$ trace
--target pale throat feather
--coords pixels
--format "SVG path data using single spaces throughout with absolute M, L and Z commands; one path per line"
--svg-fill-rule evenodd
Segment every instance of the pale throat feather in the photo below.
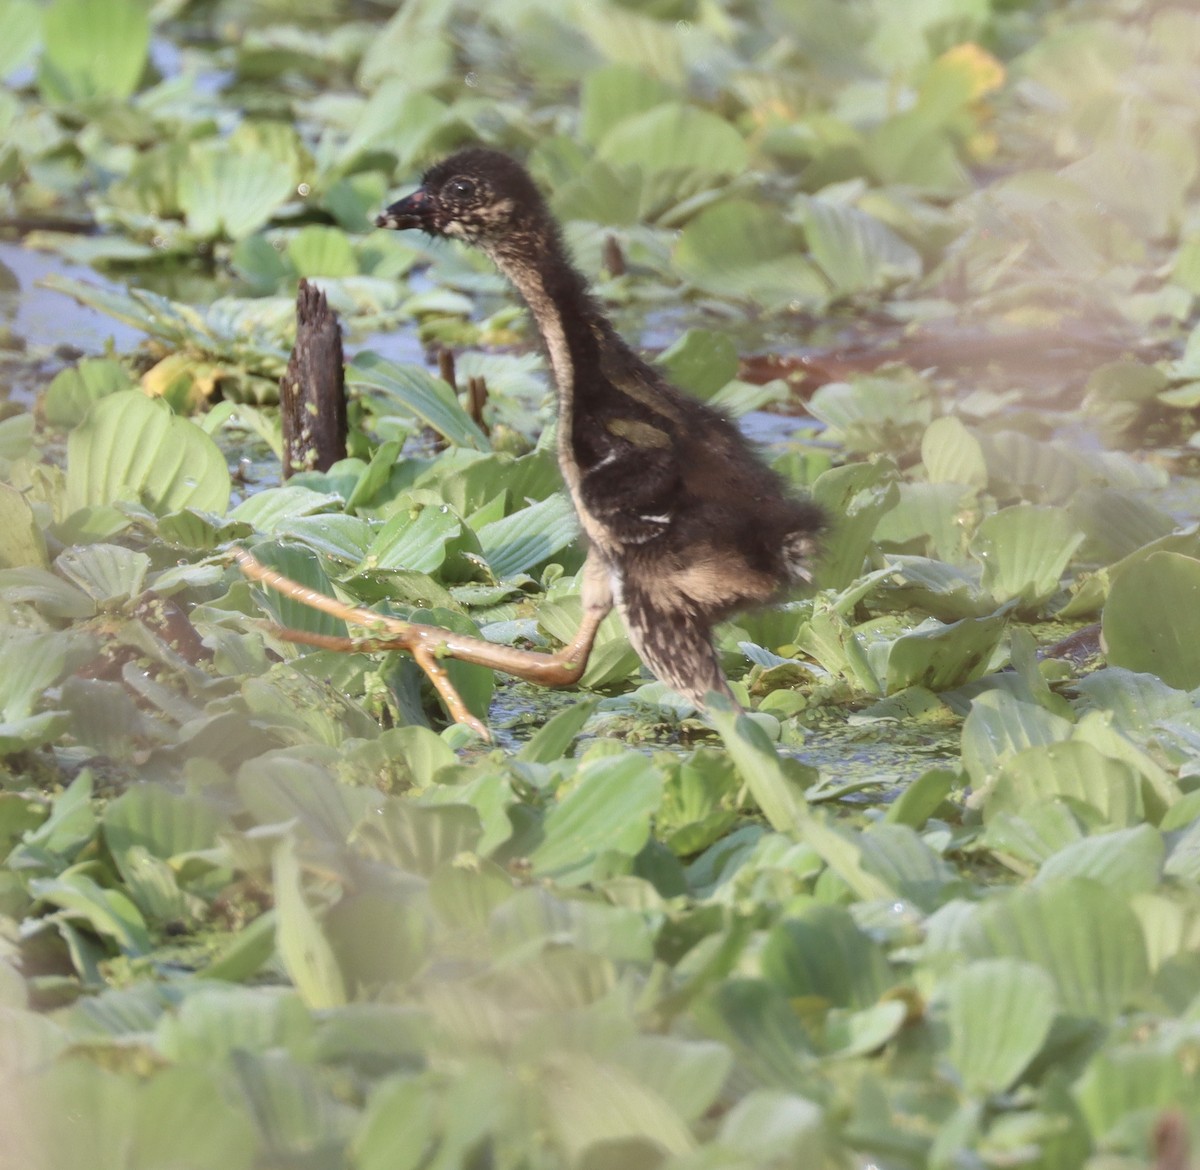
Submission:
M 527 304 L 542 337 L 549 361 L 556 390 L 557 410 L 557 444 L 559 465 L 583 527 L 589 538 L 603 549 L 607 543 L 604 532 L 591 524 L 581 502 L 579 469 L 571 447 L 574 390 L 573 367 L 565 326 L 557 304 L 548 294 L 539 273 L 525 262 L 515 261 L 501 254 L 491 256 L 502 273 L 512 284 Z

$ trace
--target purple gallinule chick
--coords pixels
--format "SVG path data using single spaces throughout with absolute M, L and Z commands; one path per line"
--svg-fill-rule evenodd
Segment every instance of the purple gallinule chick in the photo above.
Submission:
M 490 149 L 470 147 L 431 167 L 418 189 L 377 216 L 376 225 L 464 240 L 488 255 L 525 301 L 540 333 L 556 387 L 558 414 L 557 458 L 589 544 L 583 587 L 584 621 L 577 637 L 558 655 L 530 655 L 494 646 L 490 656 L 456 653 L 457 638 L 449 637 L 443 651 L 552 685 L 570 684 L 581 676 L 599 624 L 615 603 L 637 652 L 656 677 L 701 707 L 708 692 L 730 693 L 711 638 L 714 624 L 737 610 L 767 603 L 790 585 L 806 580 L 826 518 L 815 502 L 794 496 L 726 417 L 671 385 L 617 334 L 569 258 L 559 228 L 529 173 L 511 157 Z

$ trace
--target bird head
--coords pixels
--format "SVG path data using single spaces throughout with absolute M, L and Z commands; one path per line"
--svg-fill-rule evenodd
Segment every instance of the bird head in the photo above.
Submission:
M 501 152 L 483 148 L 470 148 L 451 155 L 426 172 L 418 189 L 387 208 L 375 221 L 378 227 L 401 229 L 416 228 L 435 236 L 455 237 L 484 248 L 513 243 L 537 217 L 544 215 L 544 202 L 530 176 L 520 164 Z

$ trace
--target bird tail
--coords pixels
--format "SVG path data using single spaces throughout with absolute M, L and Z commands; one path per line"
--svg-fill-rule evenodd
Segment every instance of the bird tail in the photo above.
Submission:
M 659 681 L 675 690 L 703 710 L 705 697 L 710 691 L 733 698 L 712 640 L 711 623 L 682 609 L 661 610 L 638 603 L 644 599 L 625 596 L 620 606 L 631 643 L 641 659 Z

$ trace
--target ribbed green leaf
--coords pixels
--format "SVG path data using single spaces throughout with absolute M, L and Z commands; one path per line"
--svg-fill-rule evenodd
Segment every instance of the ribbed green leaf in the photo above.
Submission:
M 362 849 L 372 856 L 389 863 L 406 873 L 428 875 L 443 863 L 451 860 L 460 854 L 473 852 L 481 836 L 480 816 L 475 809 L 464 804 L 443 804 L 423 805 L 392 798 L 387 800 L 382 809 L 363 826 L 358 837 Z
M 631 65 L 617 64 L 590 70 L 583 80 L 580 93 L 581 131 L 585 140 L 594 147 L 601 142 L 607 132 L 620 122 L 647 111 L 667 101 L 672 95 L 671 87 Z
M 748 153 L 744 140 L 730 122 L 706 111 L 680 103 L 666 103 L 621 121 L 609 130 L 597 147 L 597 156 L 615 167 L 638 167 L 645 174 L 663 170 L 700 170 L 714 177 L 738 174 L 746 167 Z
M 980 442 L 956 415 L 948 415 L 934 420 L 926 430 L 921 443 L 922 460 L 929 480 L 935 483 L 957 483 L 979 488 L 986 486 L 987 468 Z
M 607 60 L 632 66 L 673 86 L 677 86 L 684 81 L 683 29 L 630 8 L 608 5 L 584 5 L 576 13 L 584 32 L 595 47 Z
M 895 468 L 886 461 L 880 460 L 871 463 L 852 463 L 824 471 L 813 484 L 812 497 L 838 517 L 838 537 L 833 547 L 824 552 L 817 567 L 816 579 L 821 589 L 844 589 L 861 575 L 864 561 L 881 519 L 898 503 L 899 495 Z
M 820 309 L 828 300 L 827 285 L 813 264 L 799 252 L 795 230 L 778 213 L 748 201 L 729 199 L 705 210 L 684 228 L 675 250 L 674 263 L 684 277 L 714 295 L 756 302 L 774 310 L 792 306 L 798 311 Z
M 46 13 L 43 26 L 44 50 L 39 71 L 39 86 L 44 97 L 51 102 L 68 102 L 99 98 L 121 101 L 130 98 L 137 89 L 147 63 L 150 37 L 150 23 L 145 5 L 135 0 L 55 0 Z
M 301 516 L 285 519 L 275 527 L 279 535 L 295 538 L 317 551 L 345 562 L 356 563 L 363 559 L 371 543 L 372 533 L 370 525 L 358 517 L 334 513 Z
M 930 620 L 890 644 L 882 646 L 884 662 L 877 662 L 873 647 L 868 650 L 868 656 L 877 673 L 885 676 L 887 693 L 891 694 L 911 686 L 922 686 L 934 691 L 947 690 L 979 678 L 986 673 L 1007 625 L 1007 615 L 999 614 L 985 618 L 963 619 L 949 625 Z
M 904 1026 L 908 1015 L 908 1009 L 901 999 L 889 999 L 857 1011 L 832 1010 L 826 1018 L 822 1046 L 829 1056 L 841 1059 L 864 1057 L 877 1052 L 894 1039 Z
M 397 412 L 417 417 L 452 443 L 480 450 L 489 450 L 487 439 L 458 403 L 451 388 L 419 367 L 392 362 L 371 351 L 359 353 L 347 369 L 349 384 L 383 392 L 392 401 Z
M 349 988 L 357 993 L 367 990 L 406 984 L 419 972 L 429 957 L 433 935 L 433 923 L 422 890 L 416 882 L 394 880 L 385 885 L 371 885 L 349 894 L 332 907 L 323 920 L 323 929 L 336 956 L 339 969 Z
M 41 37 L 42 18 L 40 9 L 35 0 L 8 0 L 0 9 L 0 78 L 6 78 L 9 74 L 32 58 Z
M 718 1137 L 719 1146 L 727 1150 L 732 1159 L 748 1158 L 755 1165 L 801 1165 L 818 1157 L 826 1144 L 822 1111 L 819 1105 L 793 1092 L 759 1088 L 752 1091 L 740 1100 L 722 1121 Z
M 578 951 L 618 962 L 649 962 L 653 956 L 653 945 L 638 924 L 639 911 L 592 900 L 566 899 L 551 893 L 545 888 L 519 890 L 504 900 L 491 917 L 489 927 L 499 952 L 519 956 L 534 939 L 553 937 L 563 944 L 568 943 Z
M 347 234 L 339 228 L 324 225 L 312 224 L 303 228 L 288 241 L 287 256 L 301 278 L 354 276 L 359 273 L 359 265 Z
M 984 803 L 985 819 L 1004 811 L 1016 813 L 1033 802 L 1057 797 L 1069 799 L 1089 806 L 1100 814 L 1106 824 L 1121 827 L 1130 825 L 1143 814 L 1139 776 L 1129 764 L 1105 756 L 1089 744 L 1077 740 L 1030 747 L 1018 752 L 1003 763 Z
M 263 565 L 276 571 L 296 582 L 326 596 L 334 596 L 332 585 L 316 554 L 303 546 L 265 541 L 254 548 L 254 555 Z M 347 627 L 345 622 L 294 599 L 286 597 L 270 587 L 256 587 L 255 593 L 261 604 L 279 625 L 308 632 L 339 637 L 347 636 Z
M 82 923 L 97 934 L 111 941 L 126 955 L 139 956 L 151 951 L 151 942 L 141 915 L 130 899 L 118 889 L 105 889 L 81 872 L 72 872 L 58 879 L 36 879 L 30 883 L 30 891 L 35 897 L 61 909 L 69 918 Z
M 873 1006 L 893 982 L 885 955 L 875 942 L 859 929 L 845 908 L 814 905 L 804 910 L 799 916 L 786 919 L 768 933 L 761 955 L 763 976 L 777 986 L 790 998 L 816 997 L 834 1006 L 859 1009 Z
M 654 1087 L 661 1097 L 689 1123 L 698 1120 L 713 1103 L 732 1068 L 733 1056 L 724 1045 L 701 1041 L 688 1041 L 668 1036 L 645 1035 L 635 1037 L 624 1043 L 614 1054 L 615 1060 L 644 1083 Z
M 913 548 L 913 542 L 920 541 L 916 548 L 940 559 L 943 570 L 958 569 L 962 575 L 971 577 L 974 583 L 973 593 L 982 600 L 975 603 L 984 610 L 977 608 L 971 616 L 981 616 L 981 612 L 991 612 L 995 607 L 978 586 L 979 570 L 977 565 L 965 562 L 964 518 L 977 509 L 973 489 L 960 484 L 913 482 L 900 484 L 898 502 L 881 519 L 875 533 L 876 540 L 883 544 L 895 544 L 907 550 Z
M 888 563 L 896 570 L 888 582 L 887 597 L 899 605 L 929 614 L 944 622 L 985 616 L 994 610 L 993 600 L 981 592 L 978 573 L 930 558 L 914 556 L 888 556 Z M 890 529 L 890 514 L 881 521 L 877 534 L 882 538 L 884 529 Z
M 517 754 L 517 758 L 528 762 L 550 764 L 564 756 L 572 743 L 596 709 L 598 700 L 593 697 L 575 703 L 553 716 L 525 743 Z
M 1195 650 L 1200 643 L 1200 560 L 1173 552 L 1159 552 L 1130 566 L 1115 576 L 1103 614 L 1103 630 L 1110 660 L 1114 665 L 1154 674 L 1172 687 L 1188 690 L 1200 685 L 1200 657 Z
M 433 1086 L 421 1078 L 406 1076 L 381 1085 L 369 1103 L 363 1123 L 355 1139 L 355 1165 L 361 1170 L 416 1170 L 424 1165 L 435 1131 L 435 1121 L 439 1103 Z
M 428 92 L 414 92 L 409 77 L 396 77 L 385 80 L 357 113 L 352 129 L 338 153 L 339 165 L 349 168 L 363 152 L 380 151 L 391 153 L 405 166 L 430 150 L 430 143 L 446 120 L 448 111 L 446 104 Z M 392 68 L 404 55 L 398 54 L 389 64 Z
M 644 1140 L 654 1149 L 680 1155 L 692 1150 L 696 1144 L 687 1124 L 650 1083 L 613 1064 L 599 1062 L 580 1054 L 562 1054 L 550 1060 L 544 1084 L 551 1123 L 557 1138 L 577 1166 L 588 1150 L 603 1144 Z
M 163 1014 L 156 1027 L 156 1046 L 169 1059 L 183 1063 L 212 1062 L 237 1049 L 255 1052 L 279 1048 L 302 1051 L 311 1040 L 314 1030 L 312 1017 L 293 990 L 281 988 L 258 988 L 250 991 L 213 985 L 189 994 L 176 1013 Z
M 6 484 L 0 484 L 0 570 L 28 566 L 45 567 L 47 558 L 44 538 L 30 506 L 23 494 Z
M 316 514 L 343 503 L 342 498 L 336 494 L 319 492 L 299 485 L 289 485 L 261 490 L 246 498 L 231 511 L 230 518 L 251 525 L 260 532 L 273 533 L 295 518 Z
M 599 688 L 627 678 L 639 669 L 640 659 L 630 645 L 619 615 L 612 613 L 602 622 L 581 683 L 584 687 Z M 582 603 L 578 593 L 558 594 L 542 604 L 538 616 L 539 628 L 563 644 L 569 643 L 577 631 L 582 619 Z
M 385 801 L 384 795 L 373 789 L 338 783 L 323 769 L 308 760 L 303 762 L 283 754 L 271 754 L 250 760 L 240 768 L 238 776 L 239 796 L 257 823 L 274 824 L 297 820 L 303 832 L 323 844 L 342 848 L 366 818 L 379 816 Z
M 458 536 L 462 529 L 461 520 L 446 507 L 425 506 L 415 516 L 409 511 L 397 512 L 378 533 L 367 550 L 367 564 L 384 569 L 392 568 L 432 574 L 445 560 L 447 542 Z
M 96 403 L 83 422 L 69 433 L 65 504 L 69 510 L 128 501 L 141 504 L 160 514 L 189 506 L 223 515 L 230 499 L 230 481 L 225 459 L 215 442 L 196 425 L 173 414 L 165 402 L 148 399 L 138 391 L 114 393 Z
M 785 1086 L 801 1085 L 815 1064 L 812 1042 L 797 1013 L 782 990 L 765 980 L 734 977 L 721 980 L 700 1007 L 700 1017 L 706 1032 L 730 1045 L 743 1063 L 764 1083 Z
M 306 901 L 301 882 L 301 872 L 293 842 L 288 839 L 281 842 L 274 852 L 272 870 L 276 915 L 276 944 L 280 959 L 306 1006 L 316 1009 L 335 1007 L 347 1002 L 347 993 L 336 958 L 318 920 Z
M 810 814 L 803 788 L 795 774 L 787 771 L 766 734 L 755 722 L 744 715 L 737 715 L 727 701 L 711 703 L 709 715 L 746 786 L 771 827 L 779 832 L 794 833 Z M 816 779 L 815 771 L 811 777 L 804 777 L 810 782 Z
M 40 1013 L 26 1010 L 22 1007 L 4 1005 L 0 1007 L 0 1068 L 8 1076 L 25 1072 L 31 1073 L 52 1063 L 70 1043 L 68 1031 Z
M 1032 963 L 1005 958 L 978 960 L 952 974 L 940 993 L 945 1003 L 950 1036 L 949 1059 L 963 1079 L 966 1089 L 974 1094 L 997 1093 L 1007 1090 L 1040 1050 L 1049 1033 L 1056 1011 L 1056 990 L 1049 973 Z
M 1018 505 L 992 514 L 982 521 L 971 544 L 971 551 L 983 564 L 982 584 L 999 604 L 1015 598 L 1025 607 L 1033 607 L 1050 597 L 1059 587 L 1061 577 L 1072 556 L 1085 537 L 1064 509 Z
M 1050 885 L 1019 890 L 979 906 L 961 934 L 966 953 L 972 957 L 1012 957 L 1041 966 L 1053 978 L 1063 1011 L 1109 1021 L 1143 994 L 1149 976 L 1143 935 L 1137 919 L 1123 896 L 1085 879 L 1073 878 Z
M 43 407 L 47 421 L 56 426 L 73 426 L 82 420 L 91 406 L 100 399 L 120 390 L 127 390 L 135 387 L 134 381 L 124 366 L 112 359 L 91 358 L 82 360 L 75 366 L 60 371 L 46 390 L 43 400 Z
M 135 598 L 142 592 L 151 561 L 147 554 L 115 545 L 99 543 L 65 550 L 56 560 L 55 567 L 79 587 L 100 607 Z
M 11 460 L 19 459 L 31 451 L 35 432 L 36 420 L 32 412 L 26 411 L 0 421 L 0 459 Z M 48 276 L 43 280 L 47 287 L 54 276 Z
M 89 639 L 67 633 L 46 633 L 8 626 L 0 628 L 0 710 L 5 720 L 20 720 L 30 715 L 46 689 L 59 681 L 94 653 L 94 646 Z
M 1050 744 L 1066 739 L 1071 733 L 1071 723 L 1038 705 L 1020 702 L 1004 690 L 984 692 L 973 700 L 962 733 L 962 752 L 963 762 L 975 786 L 982 787 L 998 773 L 1001 764 L 1013 755 L 1033 745 Z
M 692 328 L 657 358 L 658 364 L 673 383 L 704 399 L 708 399 L 737 376 L 739 361 L 735 344 L 729 334 Z
M 292 169 L 287 163 L 271 158 L 236 152 L 225 144 L 201 143 L 190 148 L 186 167 L 179 177 L 178 199 L 190 233 L 197 238 L 239 240 L 258 230 L 293 193 Z
M 1177 526 L 1175 520 L 1137 495 L 1112 489 L 1086 488 L 1079 492 L 1071 502 L 1071 516 L 1088 537 L 1087 559 L 1111 563 L 1131 554 L 1148 544 L 1173 532 Z
M 998 494 L 1019 496 L 1036 502 L 1065 503 L 1071 498 L 1079 483 L 1079 467 L 1060 447 L 1033 438 L 1017 431 L 1001 431 L 996 433 L 979 435 L 988 469 L 989 478 Z
M 569 500 L 564 495 L 553 495 L 503 518 L 482 526 L 478 531 L 479 542 L 484 556 L 495 575 L 501 579 L 525 572 L 546 561 L 571 543 L 578 533 L 578 522 Z
M 1118 1135 L 1131 1119 L 1140 1116 L 1162 1116 L 1167 1110 L 1196 1108 L 1198 1095 L 1195 1076 L 1188 1067 L 1185 1052 L 1174 1047 L 1168 1037 L 1156 1042 L 1150 1040 L 1142 1045 L 1124 1044 L 1099 1053 L 1092 1059 L 1076 1086 L 1076 1098 L 1096 1141 L 1103 1142 L 1116 1131 Z
M 481 930 L 485 928 L 494 910 L 517 894 L 513 879 L 499 865 L 474 857 L 468 864 L 456 858 L 440 863 L 435 869 L 429 883 L 430 902 L 442 923 L 456 929 Z M 483 848 L 482 838 L 475 848 Z
M 232 1054 L 232 1064 L 237 1077 L 231 1094 L 253 1117 L 256 1129 L 267 1149 L 258 1160 L 279 1164 L 329 1166 L 340 1160 L 348 1121 L 347 1108 L 336 1099 L 311 1065 L 301 1064 L 282 1052 L 255 1053 L 237 1051 Z
M 851 451 L 876 454 L 882 451 L 910 449 L 932 421 L 934 402 L 927 380 L 906 371 L 859 376 L 848 382 L 829 382 L 819 388 L 809 402 L 811 414 L 827 424 L 833 435 Z
M 1036 881 L 1040 883 L 1071 877 L 1090 878 L 1126 895 L 1148 894 L 1153 891 L 1161 880 L 1166 849 L 1162 834 L 1151 825 L 1140 824 L 1127 828 L 1093 835 L 1071 843 L 1048 858 L 1040 869 Z
M 551 877 L 561 885 L 574 886 L 590 880 L 608 853 L 630 858 L 642 849 L 650 832 L 650 819 L 662 799 L 662 777 L 646 758 L 632 752 L 588 762 L 581 770 L 570 792 L 546 814 L 542 842 L 529 857 L 535 875 Z
M 919 253 L 882 222 L 861 210 L 817 197 L 801 200 L 799 213 L 813 258 L 830 280 L 837 295 L 844 296 L 885 288 L 921 276 L 922 262 Z
M 153 857 L 168 860 L 182 854 L 210 848 L 223 821 L 208 805 L 194 798 L 175 794 L 155 784 L 132 788 L 105 808 L 102 823 L 110 851 L 116 856 L 134 845 L 147 849 Z
M 885 882 L 896 895 L 924 911 L 931 911 L 946 900 L 959 883 L 955 870 L 937 854 L 913 828 L 901 823 L 877 823 L 870 826 L 859 838 L 864 870 Z
M 18 1158 L 18 1164 L 36 1170 L 83 1170 L 103 1166 L 118 1170 L 149 1170 L 169 1166 L 187 1167 L 191 1170 L 248 1170 L 255 1161 L 256 1137 L 242 1104 L 225 1100 L 220 1076 L 207 1069 L 183 1068 L 161 1070 L 144 1084 L 85 1061 L 70 1061 L 15 1086 L 14 1114 L 20 1120 L 8 1128 L 5 1150 Z

